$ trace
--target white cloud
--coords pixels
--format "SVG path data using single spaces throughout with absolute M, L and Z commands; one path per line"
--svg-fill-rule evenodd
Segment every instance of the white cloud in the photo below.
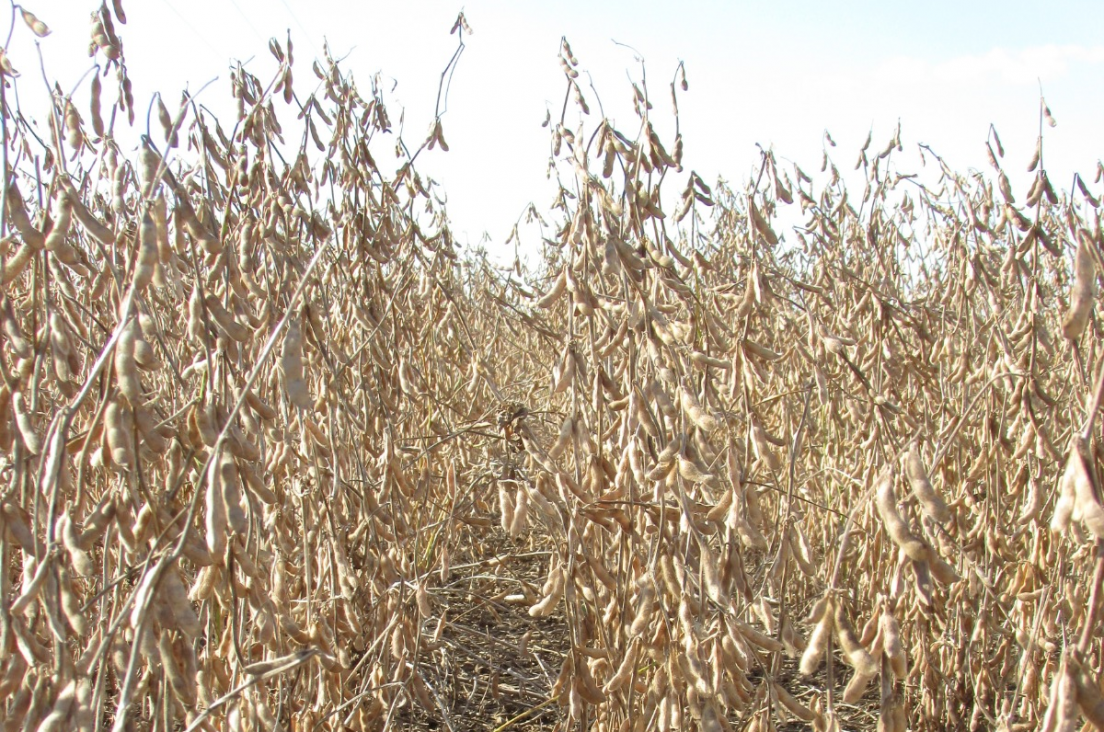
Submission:
M 910 57 L 894 57 L 881 64 L 874 73 L 879 79 L 911 84 L 937 84 L 970 85 L 997 82 L 1009 85 L 1033 85 L 1039 82 L 1056 81 L 1067 75 L 1071 70 L 1104 63 L 1104 46 L 1044 45 L 1015 50 L 994 48 L 981 55 L 964 55 L 936 62 Z

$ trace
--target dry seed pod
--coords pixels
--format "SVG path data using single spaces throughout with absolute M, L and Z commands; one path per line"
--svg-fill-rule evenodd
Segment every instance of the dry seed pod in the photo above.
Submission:
M 69 728 L 72 709 L 76 700 L 77 686 L 77 680 L 70 680 L 62 689 L 58 695 L 49 714 L 40 723 L 37 728 L 37 732 L 58 732 Z
M 605 701 L 606 697 L 601 688 L 598 687 L 591 672 L 590 663 L 584 662 L 575 664 L 576 673 L 575 685 L 583 699 L 590 704 L 595 705 L 601 704 Z
M 160 155 L 152 148 L 148 139 L 143 139 L 139 155 L 138 168 L 143 187 L 142 194 L 144 198 L 150 196 L 154 185 L 154 179 L 161 163 Z
M 232 339 L 240 343 L 246 343 L 250 341 L 253 334 L 251 330 L 237 321 L 234 317 L 222 304 L 218 299 L 210 295 L 205 298 L 205 303 L 217 326 Z
M 289 323 L 283 346 L 280 365 L 286 391 L 292 403 L 302 409 L 310 409 L 313 405 L 304 376 L 302 356 L 302 332 L 297 320 L 291 319 Z
M 783 644 L 776 639 L 762 633 L 752 627 L 738 621 L 733 621 L 733 625 L 742 636 L 750 643 L 770 653 L 777 653 L 783 649 Z
M 565 267 L 560 273 L 547 293 L 536 302 L 537 307 L 544 309 L 551 307 L 562 295 L 565 291 L 567 287 L 567 272 Z
M 98 73 L 94 75 L 91 83 L 90 106 L 90 113 L 94 132 L 97 138 L 103 139 L 105 130 L 101 110 L 101 103 L 102 85 Z
M 1097 538 L 1104 538 L 1104 507 L 1101 503 L 1092 473 L 1086 459 L 1087 449 L 1080 437 L 1075 435 L 1071 441 L 1066 467 L 1060 482 L 1060 489 L 1062 496 L 1072 490 L 1075 503 L 1075 510 L 1084 523 Z
M 73 586 L 68 569 L 60 563 L 56 569 L 58 574 L 56 583 L 61 602 L 62 611 L 69 626 L 78 637 L 86 634 L 88 625 L 88 614 L 82 611 L 82 602 Z
M 574 421 L 571 415 L 567 416 L 562 424 L 556 441 L 548 451 L 548 456 L 554 460 L 560 457 L 569 444 L 574 433 Z
M 752 446 L 756 455 L 771 472 L 778 471 L 782 466 L 781 460 L 777 455 L 772 448 L 771 444 L 766 432 L 756 419 L 752 418 L 750 421 L 750 429 L 752 441 Z
M 3 276 L 0 280 L 0 284 L 8 285 L 16 281 L 26 267 L 33 260 L 35 253 L 35 249 L 28 243 L 24 241 L 12 256 L 5 260 L 2 265 L 3 269 Z
M 222 580 L 222 571 L 219 566 L 212 564 L 203 567 L 197 572 L 194 583 L 190 589 L 188 595 L 189 599 L 196 602 L 201 602 L 212 597 L 216 586 Z M 221 560 L 221 556 L 217 559 Z
M 81 123 L 80 116 L 75 106 L 71 101 L 67 99 L 65 105 L 63 123 L 66 130 L 66 141 L 69 146 L 79 151 L 85 141 L 81 130 Z
M 908 727 L 906 711 L 900 699 L 896 694 L 891 693 L 882 700 L 878 724 L 878 732 L 907 732 Z
M 1104 697 L 1099 684 L 1090 670 L 1086 668 L 1076 657 L 1070 657 L 1067 661 L 1073 674 L 1077 688 L 1077 703 L 1083 715 L 1098 729 L 1104 729 Z
M 213 416 L 214 408 L 212 404 L 204 404 L 193 404 L 188 413 L 189 433 L 194 432 L 194 436 L 198 438 L 195 444 L 196 447 L 213 447 L 217 441 L 218 434 Z
M 92 549 L 115 517 L 116 507 L 111 493 L 106 493 L 96 507 L 86 518 L 84 522 L 84 529 L 81 533 L 79 545 L 81 549 L 88 551 Z
M 961 579 L 956 570 L 932 549 L 927 546 L 928 559 L 927 563 L 934 578 L 943 585 L 948 585 L 956 583 Z
M 243 479 L 246 486 L 251 492 L 265 504 L 271 506 L 276 504 L 279 500 L 275 493 L 266 486 L 264 480 L 256 466 L 245 463 L 239 467 L 239 473 Z
M 159 124 L 162 126 L 163 133 L 166 141 L 170 147 L 177 147 L 178 143 L 178 136 L 173 129 L 173 122 L 169 112 L 160 94 L 157 94 L 157 112 Z
M 892 465 L 887 465 L 879 474 L 876 480 L 875 494 L 877 510 L 885 525 L 890 538 L 901 548 L 910 559 L 917 562 L 924 562 L 928 560 L 929 554 L 927 546 L 913 535 L 908 526 L 897 510 L 893 482 L 894 475 Z
M 675 435 L 657 456 L 656 461 L 656 465 L 668 465 L 672 464 L 677 455 L 682 449 L 683 441 L 681 435 Z
M 433 610 L 426 587 L 425 582 L 418 582 L 415 593 L 416 604 L 419 614 L 423 620 L 433 617 Z
M 42 450 L 41 440 L 35 430 L 31 416 L 26 405 L 21 391 L 15 390 L 11 395 L 11 404 L 19 434 L 28 453 L 32 455 L 39 455 Z
M 575 375 L 576 369 L 576 360 L 573 352 L 569 345 L 565 346 L 558 368 L 554 373 L 556 374 L 552 389 L 551 396 L 554 396 L 566 390 L 571 383 Z
M 857 669 L 846 686 L 842 695 L 842 700 L 848 704 L 856 704 L 863 696 L 870 683 L 876 676 L 876 674 L 868 674 Z
M 643 396 L 638 387 L 633 387 L 630 397 L 630 409 L 635 415 L 637 422 L 646 434 L 653 438 L 658 439 L 662 437 L 660 426 L 653 417 L 646 404 Z
M 919 452 L 918 444 L 914 441 L 911 445 L 906 456 L 906 474 L 915 496 L 920 502 L 924 512 L 940 523 L 945 525 L 951 518 L 949 508 L 932 486 Z
M 13 444 L 14 436 L 12 430 L 14 420 L 13 417 L 11 399 L 11 392 L 6 384 L 0 384 L 0 449 L 9 452 L 13 449 Z
M 205 513 L 206 541 L 208 549 L 215 561 L 220 562 L 226 553 L 228 521 L 222 483 L 222 472 L 219 465 L 219 461 L 213 460 L 209 469 L 206 483 L 205 500 Z
M 695 483 L 703 483 L 712 480 L 714 476 L 702 471 L 695 462 L 688 459 L 684 456 L 680 454 L 677 459 L 679 475 L 688 481 Z
M 242 459 L 246 463 L 252 463 L 261 458 L 261 451 L 245 433 L 236 420 L 230 423 L 230 439 L 226 442 L 226 446 L 234 457 Z M 248 429 L 257 427 L 251 424 L 246 415 L 242 413 L 242 420 Z M 224 422 L 227 415 L 222 413 Z
M 629 647 L 620 665 L 603 687 L 603 692 L 607 695 L 617 692 L 629 682 L 636 668 L 636 662 L 641 646 L 641 639 L 635 635 L 630 642 Z
M 771 690 L 777 700 L 787 711 L 803 721 L 808 722 L 813 721 L 818 717 L 813 710 L 801 703 L 786 690 L 781 684 L 771 681 Z
M 81 535 L 76 526 L 67 512 L 62 512 L 58 518 L 56 533 L 61 536 L 62 542 L 70 556 L 70 561 L 73 567 L 81 576 L 90 577 L 95 574 L 95 567 L 87 552 L 81 545 Z
M 834 613 L 832 595 L 826 594 L 816 601 L 810 609 L 808 616 L 805 620 L 806 623 L 817 623 L 827 615 Z
M 137 293 L 143 293 L 153 279 L 156 266 L 159 260 L 156 225 L 148 210 L 143 213 L 139 230 L 139 246 L 133 274 L 133 285 Z
M 33 226 L 24 206 L 22 195 L 13 179 L 9 184 L 7 213 L 26 244 L 34 251 L 42 250 L 45 239 L 41 231 Z
M 82 203 L 74 192 L 70 190 L 68 198 L 74 215 L 89 235 L 104 246 L 112 246 L 115 242 L 115 237 L 111 229 L 96 218 L 86 206 Z
M 506 529 L 509 534 L 512 538 L 520 538 L 525 532 L 528 526 L 528 492 L 527 488 L 523 486 L 518 487 L 513 520 Z
M 135 339 L 134 344 L 134 359 L 138 366 L 147 371 L 154 371 L 161 365 L 150 343 L 143 339 L 139 333 Z
M 691 352 L 691 359 L 692 363 L 700 368 L 713 367 L 727 370 L 732 367 L 732 363 L 728 360 L 712 357 L 695 350 Z
M 696 396 L 693 392 L 684 385 L 680 385 L 680 403 L 685 414 L 695 426 L 707 433 L 714 432 L 718 427 L 717 420 L 703 409 Z
M 120 392 L 124 395 L 132 406 L 137 407 L 143 404 L 141 384 L 135 356 L 135 343 L 138 337 L 137 322 L 133 319 L 123 327 L 115 347 L 114 358 L 114 364 Z
M 241 485 L 235 461 L 228 452 L 223 452 L 218 467 L 224 505 L 229 526 L 233 533 L 244 534 L 248 529 L 248 519 L 242 507 Z
M 1063 533 L 1068 530 L 1075 510 L 1077 499 L 1073 477 L 1070 473 L 1071 469 L 1071 462 L 1067 461 L 1066 471 L 1058 482 L 1059 494 L 1049 528 L 1056 533 Z M 1074 452 L 1071 451 L 1071 458 Z
M 812 549 L 801 527 L 797 524 L 792 524 L 789 528 L 786 538 L 790 548 L 790 553 L 796 561 L 801 572 L 808 577 L 816 577 L 817 571 L 813 559 Z
M 748 210 L 754 229 L 760 233 L 770 246 L 775 246 L 778 242 L 778 237 L 760 213 L 753 200 L 749 196 L 748 203 Z
M 185 704 L 194 704 L 196 699 L 196 683 L 194 675 L 189 676 L 186 671 L 177 651 L 176 645 L 173 641 L 171 631 L 167 629 L 162 629 L 158 645 L 162 666 L 176 696 Z
M 264 400 L 252 390 L 246 391 L 246 398 L 247 402 L 252 409 L 257 412 L 261 419 L 268 421 L 274 420 L 278 413 Z
M 1043 493 L 1039 488 L 1034 476 L 1030 476 L 1027 481 L 1027 496 L 1023 502 L 1023 507 L 1022 511 L 1015 521 L 1022 526 L 1025 526 L 1036 521 L 1044 506 L 1046 498 Z
M 672 401 L 658 381 L 653 380 L 648 386 L 648 395 L 654 400 L 662 414 L 673 420 L 677 417 L 677 411 L 673 401 Z
M 170 281 L 175 282 L 176 269 L 168 266 L 174 263 L 175 255 L 170 243 L 167 220 L 167 202 L 163 193 L 159 193 L 153 201 L 150 207 L 150 213 L 155 227 L 158 255 L 158 259 L 162 267 L 157 271 L 163 276 L 154 280 L 160 287 L 166 275 L 174 278 Z
M 1070 306 L 1063 322 L 1063 332 L 1068 339 L 1076 341 L 1080 338 L 1090 320 L 1097 293 L 1095 263 L 1091 248 L 1093 244 L 1090 238 L 1082 233 L 1078 237 L 1078 243 L 1074 263 L 1074 280 L 1070 294 Z
M 160 587 L 166 602 L 171 611 L 174 627 L 178 629 L 189 639 L 195 639 L 201 634 L 203 627 L 188 597 L 188 592 L 181 578 L 176 566 L 167 566 L 164 572 Z
M 706 520 L 717 523 L 724 522 L 730 513 L 734 498 L 735 488 L 729 488 L 723 492 L 720 498 L 706 514 Z
M 2 299 L 2 313 L 1 317 L 3 332 L 13 353 L 21 359 L 30 359 L 33 355 L 33 349 L 30 343 L 23 335 L 10 299 L 6 297 Z
M 758 489 L 748 485 L 743 491 L 743 501 L 734 501 L 729 517 L 730 522 L 734 523 L 744 545 L 748 547 L 762 549 L 767 547 L 767 541 L 762 528 L 766 525 L 760 504 Z M 734 518 L 739 512 L 739 519 Z M 788 549 L 788 543 L 783 545 Z
M 50 231 L 45 237 L 44 244 L 46 250 L 52 252 L 63 262 L 67 264 L 73 264 L 77 262 L 78 258 L 75 250 L 68 244 L 67 240 L 72 228 L 72 222 L 73 208 L 71 200 L 67 192 L 63 188 L 57 199 L 57 216 Z
M 1043 102 L 1043 116 L 1047 123 L 1051 128 L 1056 127 L 1057 123 L 1053 117 L 1051 111 L 1047 105 Z
M 40 37 L 44 37 L 50 34 L 50 30 L 45 24 L 32 13 L 24 8 L 19 7 L 23 20 L 36 36 Z
M 651 622 L 654 606 L 655 594 L 651 584 L 650 575 L 645 575 L 640 588 L 637 603 L 637 610 L 630 627 L 630 634 L 634 637 L 642 635 Z
M 893 672 L 898 679 L 904 680 L 908 674 L 908 668 L 907 659 L 901 638 L 899 625 L 894 615 L 887 609 L 882 614 L 880 621 L 883 646 Z
M 834 628 L 835 609 L 833 599 L 826 597 L 817 603 L 816 609 L 820 608 L 820 616 L 812 633 L 809 638 L 808 643 L 799 663 L 800 672 L 804 675 L 809 676 L 815 674 L 828 647 Z
M 709 550 L 703 543 L 702 549 L 701 563 L 703 575 L 703 586 L 708 597 L 719 606 L 724 607 L 728 606 L 729 602 L 728 589 L 723 581 L 716 557 Z
M 514 520 L 514 511 L 515 509 L 513 497 L 507 489 L 505 484 L 500 482 L 498 486 L 498 496 L 501 519 L 500 523 L 503 530 L 508 531 Z
M 48 558 L 43 560 L 40 564 L 36 563 L 33 555 L 25 554 L 23 573 L 24 580 L 21 594 L 12 603 L 9 610 L 11 615 L 19 615 L 30 609 L 34 601 L 47 584 L 47 580 L 53 575 L 49 572 L 50 562 Z
M 530 617 L 546 617 L 552 613 L 563 594 L 565 583 L 564 571 L 558 565 L 553 571 L 546 586 L 546 596 L 528 609 Z
M 134 450 L 131 436 L 129 411 L 116 400 L 112 400 L 105 409 L 104 416 L 104 428 L 107 445 L 110 451 L 110 458 L 115 465 L 124 468 L 132 467 L 134 460 Z
M 1077 728 L 1078 714 L 1078 687 L 1075 675 L 1068 662 L 1067 657 L 1063 656 L 1060 668 L 1054 676 L 1049 697 L 1049 704 L 1040 727 L 1041 732 L 1073 732 Z
M 55 371 L 62 381 L 73 381 L 80 370 L 80 360 L 73 346 L 73 341 L 68 326 L 56 309 L 51 313 L 49 321 L 50 341 Z
M 1040 160 L 1042 152 L 1042 139 L 1041 136 L 1037 138 L 1035 148 L 1028 166 L 1027 172 L 1034 172 Z
M 843 606 L 838 603 L 835 607 L 834 622 L 837 639 L 849 663 L 856 671 L 856 675 L 863 675 L 873 678 L 878 672 L 877 664 L 870 654 L 860 643 Z

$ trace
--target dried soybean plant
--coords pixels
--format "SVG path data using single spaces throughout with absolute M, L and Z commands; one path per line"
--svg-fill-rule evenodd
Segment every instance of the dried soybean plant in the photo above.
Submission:
M 463 442 L 443 440 L 437 450 L 423 450 L 428 440 L 481 417 L 456 391 L 473 350 L 457 339 L 438 339 L 440 328 L 460 329 L 467 300 L 444 215 L 404 148 L 392 170 L 376 168 L 396 139 L 379 85 L 366 100 L 328 56 L 313 65 L 317 88 L 299 98 L 292 87 L 293 46 L 272 41 L 278 70 L 269 83 L 238 67 L 231 79 L 239 113 L 227 128 L 186 95 L 178 111 L 157 102 L 162 144 L 146 136 L 130 161 L 114 134 L 132 108 L 119 28 L 126 21 L 117 1 L 94 14 L 90 130 L 73 100 L 55 95 L 49 137 L 42 139 L 4 95 L 3 473 L 0 639 L 5 720 L 7 727 L 157 729 L 374 724 L 429 699 L 419 659 L 426 654 L 419 616 L 432 613 L 429 575 L 447 556 L 447 542 L 419 542 L 420 531 L 447 528 L 467 517 L 454 483 L 445 494 L 447 465 L 471 465 Z M 286 156 L 281 105 L 294 105 L 303 141 Z M 107 77 L 120 78 L 120 94 L 107 111 L 102 88 Z
M 1095 595 L 1082 526 L 1093 532 L 1099 507 L 1091 417 L 1100 398 L 1086 376 L 1100 371 L 1091 313 L 1101 243 L 1097 199 L 1080 177 L 1066 198 L 1052 189 L 1039 159 L 1026 207 L 1016 207 L 995 129 L 989 137 L 996 180 L 955 175 L 930 148 L 919 152 L 938 172 L 934 187 L 894 168 L 900 129 L 878 151 L 867 140 L 856 164 L 866 179 L 862 199 L 852 202 L 826 146 L 823 190 L 801 168 L 783 169 L 770 151 L 742 193 L 682 170 L 682 137 L 665 147 L 654 125 L 645 77 L 632 86 L 640 130 L 627 135 L 577 101 L 582 123 L 569 128 L 564 115 L 552 128 L 560 226 L 531 310 L 510 302 L 499 311 L 519 329 L 538 324 L 525 353 L 552 345 L 548 392 L 530 411 L 558 415 L 550 426 L 527 425 L 529 500 L 559 540 L 531 615 L 565 614 L 572 644 L 555 687 L 568 720 L 612 728 L 725 728 L 739 719 L 760 729 L 795 718 L 826 730 L 854 720 L 863 704 L 876 709 L 883 728 L 1036 727 L 1049 707 L 1045 679 L 1095 683 Z M 683 174 L 687 182 L 672 216 L 664 214 L 662 182 Z M 577 61 L 565 41 L 560 52 L 570 97 L 579 95 Z M 1066 628 L 1080 628 L 1079 651 L 1057 671 Z M 784 238 L 775 227 L 789 205 L 807 220 Z M 1053 494 L 1064 521 L 1047 528 Z M 1081 436 L 1065 461 L 1062 447 L 1073 433 Z M 670 92 L 684 87 L 681 67 Z
M 157 98 L 157 122 L 131 161 L 115 132 L 134 111 L 115 1 L 94 13 L 88 124 L 76 101 L 55 92 L 45 139 L 10 102 L 15 69 L 4 57 L 0 431 L 0 689 L 7 728 L 310 729 L 545 725 L 584 729 L 774 729 L 793 720 L 823 730 L 847 727 L 1057 729 L 1102 722 L 1098 604 L 1104 559 L 1096 416 L 1104 390 L 1104 363 L 1094 308 L 1101 255 L 1099 176 L 1057 192 L 1044 172 L 1042 105 L 1032 188 L 1018 205 L 995 129 L 987 139 L 994 174 L 959 175 L 923 146 L 928 179 L 900 170 L 901 130 L 859 152 L 862 198 L 849 194 L 827 133 L 820 174 L 781 164 L 769 149 L 744 185 L 706 181 L 687 166 L 676 101 L 689 87 L 681 64 L 670 83 L 674 138 L 643 69 L 631 86 L 635 131 L 594 115 L 570 44 L 559 47 L 566 91 L 549 150 L 560 195 L 540 218 L 548 246 L 538 271 L 505 272 L 455 246 L 432 184 L 412 164 L 422 151 L 447 148 L 440 116 L 413 152 L 395 132 L 377 79 L 365 97 L 328 55 L 313 64 L 312 93 L 295 86 L 292 39 L 269 44 L 278 68 L 267 82 L 239 65 L 231 75 L 237 115 L 227 127 L 186 94 L 178 109 Z M 109 76 L 119 83 L 109 111 L 103 88 Z M 27 12 L 31 32 L 48 30 Z

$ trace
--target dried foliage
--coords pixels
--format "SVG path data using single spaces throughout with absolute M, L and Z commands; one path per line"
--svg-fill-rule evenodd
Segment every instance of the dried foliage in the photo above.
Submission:
M 742 191 L 682 170 L 682 136 L 660 140 L 645 78 L 633 85 L 637 133 L 592 118 L 569 44 L 560 47 L 568 94 L 559 120 L 549 120 L 558 193 L 548 231 L 540 272 L 504 272 L 457 250 L 432 185 L 412 165 L 421 151 L 446 146 L 440 117 L 413 154 L 395 134 L 379 87 L 365 99 L 331 59 L 313 64 L 318 88 L 304 99 L 294 91 L 292 42 L 270 44 L 280 70 L 268 85 L 239 66 L 232 77 L 239 113 L 229 130 L 186 96 L 176 112 L 156 100 L 162 135 L 128 160 L 113 131 L 133 110 L 116 2 L 93 15 L 93 49 L 99 61 L 86 111 L 56 89 L 43 140 L 3 90 L 3 288 L 0 312 L 0 688 L 6 729 L 302 729 L 553 726 L 610 730 L 848 727 L 1058 729 L 1104 723 L 1099 592 L 1104 575 L 1104 513 L 1097 470 L 1104 456 L 1095 420 L 1104 387 L 1104 352 L 1094 309 L 1102 247 L 1098 196 L 1078 177 L 1068 195 L 1056 192 L 1044 172 L 1042 114 L 1032 189 L 1017 206 L 995 129 L 989 139 L 994 174 L 957 175 L 926 147 L 923 160 L 940 170 L 938 190 L 894 169 L 899 130 L 879 152 L 866 143 L 857 162 L 867 181 L 861 197 L 850 197 L 825 145 L 823 185 L 769 153 Z M 287 158 L 277 104 L 293 110 L 302 144 Z M 119 89 L 105 121 L 100 94 L 109 76 Z M 688 88 L 681 66 L 669 88 L 673 99 Z M 50 30 L 24 10 L 35 35 Z M 583 122 L 566 124 L 572 98 Z M 782 216 L 805 218 L 784 233 Z

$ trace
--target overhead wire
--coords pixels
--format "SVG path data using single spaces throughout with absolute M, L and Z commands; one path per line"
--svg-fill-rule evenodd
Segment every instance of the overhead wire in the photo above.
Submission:
M 280 0 L 301 32 L 302 32 L 311 48 L 316 58 L 320 55 L 318 49 L 315 45 L 311 35 L 304 26 L 297 15 L 287 1 L 288 0 Z
M 253 24 L 249 17 L 241 8 L 236 0 L 230 0 L 231 3 L 244 20 L 257 39 L 262 45 L 266 43 L 266 41 L 258 30 Z
M 199 31 L 169 0 L 161 0 L 161 2 L 173 12 L 189 30 L 211 50 L 217 55 L 224 55 L 224 52 L 216 48 L 209 38 Z

